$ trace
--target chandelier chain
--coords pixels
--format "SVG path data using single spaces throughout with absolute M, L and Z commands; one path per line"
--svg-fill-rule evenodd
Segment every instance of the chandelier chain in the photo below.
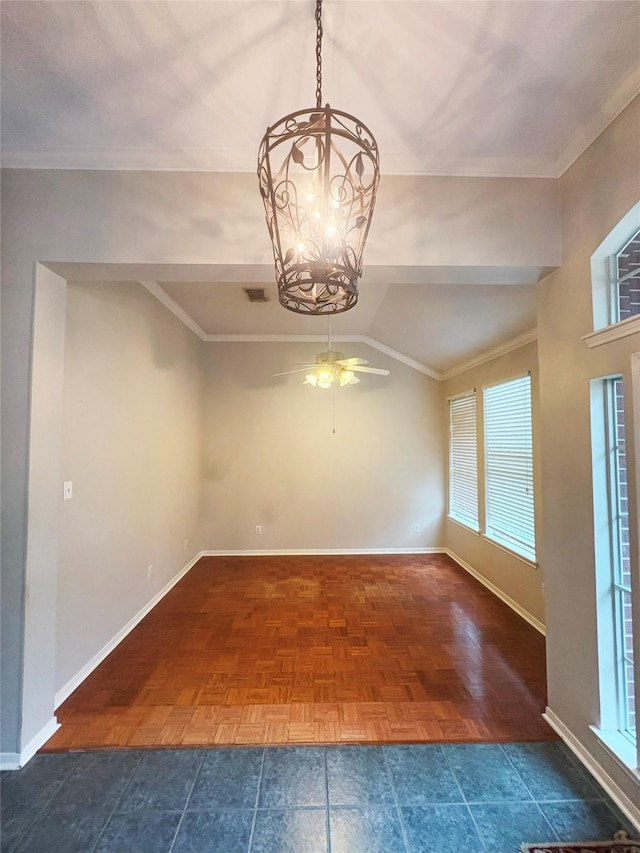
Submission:
M 321 13 L 322 15 L 322 0 L 316 0 L 316 10 L 315 15 L 317 27 L 316 48 L 316 60 L 317 64 L 316 77 L 316 105 L 319 110 L 322 106 L 322 43 L 323 31 Z

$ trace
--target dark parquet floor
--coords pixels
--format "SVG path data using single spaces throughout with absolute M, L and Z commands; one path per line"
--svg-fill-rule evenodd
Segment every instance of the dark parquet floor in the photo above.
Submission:
M 508 741 L 550 740 L 556 737 L 541 716 L 546 703 L 544 638 L 444 554 L 394 556 L 204 557 L 56 711 L 61 727 L 43 751 L 112 747 L 365 743 Z

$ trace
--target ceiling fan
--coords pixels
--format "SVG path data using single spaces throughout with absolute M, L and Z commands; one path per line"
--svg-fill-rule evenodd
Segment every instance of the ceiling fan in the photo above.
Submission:
M 302 372 L 306 372 L 304 383 L 324 389 L 330 388 L 336 381 L 341 387 L 348 385 L 359 383 L 360 379 L 354 374 L 358 372 L 382 375 L 389 375 L 389 370 L 366 366 L 370 363 L 365 359 L 355 357 L 347 358 L 340 352 L 329 350 L 317 354 L 315 363 L 301 364 L 297 369 L 273 375 L 279 376 Z

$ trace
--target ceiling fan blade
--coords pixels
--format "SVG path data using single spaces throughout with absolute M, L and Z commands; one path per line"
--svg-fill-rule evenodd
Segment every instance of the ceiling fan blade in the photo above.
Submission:
M 354 376 L 353 376 L 351 380 L 349 381 L 348 385 L 357 384 L 361 382 L 361 381 L 358 377 Z
M 358 358 L 349 358 L 337 360 L 335 363 L 341 366 L 350 367 L 354 365 L 365 365 L 369 363 L 366 359 Z
M 354 371 L 382 375 L 389 375 L 391 371 L 384 369 L 354 365 L 350 369 Z
M 288 371 L 279 373 L 273 374 L 273 376 L 281 376 L 296 373 L 308 371 L 311 366 L 307 366 L 303 367 Z

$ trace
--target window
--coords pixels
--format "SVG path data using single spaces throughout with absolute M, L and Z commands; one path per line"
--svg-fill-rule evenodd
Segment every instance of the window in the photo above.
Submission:
M 611 258 L 611 300 L 612 304 L 611 313 L 611 322 L 615 323 L 632 316 L 640 314 L 640 230 Z
M 636 726 L 632 597 L 632 572 L 630 543 L 624 396 L 623 380 L 619 375 L 591 381 L 591 415 L 593 471 L 594 540 L 595 552 L 600 715 L 599 725 L 593 729 L 610 751 L 632 770 L 637 767 Z
M 449 401 L 450 454 L 449 459 L 449 514 L 451 518 L 477 531 L 478 529 L 477 427 L 476 410 L 476 396 L 474 392 L 454 398 Z
M 533 561 L 535 556 L 531 391 L 530 374 L 516 379 L 488 387 L 484 391 L 485 490 L 486 518 L 485 531 L 488 538 Z
M 593 331 L 582 337 L 589 348 L 601 346 L 613 340 L 637 333 L 640 328 L 640 200 L 629 211 L 609 233 L 591 257 L 591 283 L 593 306 Z

